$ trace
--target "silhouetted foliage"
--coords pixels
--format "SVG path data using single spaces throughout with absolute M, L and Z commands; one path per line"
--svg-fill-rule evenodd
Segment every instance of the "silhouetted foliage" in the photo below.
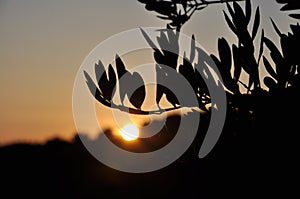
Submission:
M 270 55 L 275 65 L 275 71 L 266 57 L 264 57 L 264 64 L 266 69 L 271 77 L 265 77 L 264 81 L 266 85 L 272 91 L 277 90 L 281 90 L 290 86 L 295 86 L 299 88 L 299 73 L 298 69 L 300 61 L 299 56 L 296 49 L 300 44 L 300 28 L 299 24 L 295 25 L 291 25 L 292 32 L 287 35 L 280 32 L 279 28 L 278 28 L 273 20 L 271 20 L 275 30 L 280 38 L 281 52 L 271 40 L 265 37 L 264 42 L 270 51 Z
M 242 0 L 215 0 L 211 1 L 207 0 L 137 0 L 140 2 L 144 4 L 145 4 L 145 8 L 149 11 L 154 11 L 158 13 L 160 15 L 156 16 L 161 19 L 171 21 L 169 24 L 170 26 L 175 27 L 179 31 L 184 24 L 189 20 L 194 13 L 196 11 L 201 10 L 207 7 L 208 5 L 235 1 L 244 1 Z
M 133 106 L 139 110 L 140 110 L 141 106 L 142 105 L 146 95 L 146 92 L 144 82 L 142 78 L 137 72 L 133 72 L 133 74 L 132 74 L 127 70 L 126 69 L 124 64 L 120 57 L 117 54 L 116 59 L 116 65 L 119 82 L 120 97 L 122 106 L 126 95 L 129 97 L 129 100 Z M 138 87 L 138 88 L 135 87 L 139 86 Z
M 96 78 L 98 82 L 98 87 L 93 80 L 85 70 L 84 73 L 88 87 L 91 93 L 95 98 L 99 102 L 104 105 L 111 108 L 119 108 L 120 110 L 129 111 L 129 113 L 149 114 L 149 112 L 142 111 L 141 107 L 144 101 L 146 95 L 146 91 L 143 79 L 137 72 L 133 72 L 132 74 L 126 69 L 125 65 L 120 57 L 116 54 L 115 63 L 116 63 L 117 75 L 110 63 L 109 66 L 106 70 L 100 59 L 95 65 L 95 72 Z M 115 104 L 112 99 L 116 91 L 117 82 L 119 86 L 120 99 L 122 104 L 121 107 Z M 123 103 L 126 95 L 129 97 L 129 102 L 136 108 L 125 107 Z
M 180 104 L 177 95 L 163 84 L 171 79 L 176 79 L 176 75 L 182 75 L 189 82 L 195 93 L 198 99 L 198 107 L 208 113 L 211 111 L 207 107 L 208 103 L 213 107 L 206 82 L 214 82 L 211 86 L 212 91 L 213 90 L 223 86 L 227 96 L 228 109 L 228 114 L 238 129 L 249 129 L 261 122 L 261 113 L 264 106 L 271 100 L 275 103 L 278 99 L 287 98 L 291 95 L 297 99 L 298 97 L 295 90 L 299 88 L 300 83 L 299 72 L 299 57 L 296 50 L 299 45 L 300 31 L 299 25 L 291 25 L 291 32 L 286 35 L 281 32 L 272 19 L 271 22 L 275 30 L 280 37 L 281 49 L 277 48 L 275 44 L 271 40 L 266 37 L 262 28 L 260 38 L 260 44 L 257 48 L 254 44 L 260 28 L 260 11 L 258 6 L 253 15 L 252 10 L 251 0 L 245 0 L 244 9 L 234 0 L 231 5 L 228 1 L 165 1 L 139 1 L 146 4 L 146 9 L 155 11 L 173 21 L 169 24 L 167 24 L 165 29 L 160 29 L 157 39 L 158 46 L 142 28 L 141 33 L 149 45 L 153 50 L 153 56 L 156 62 L 156 73 L 157 81 L 162 83 L 156 85 L 156 102 L 159 108 L 157 111 L 149 111 L 141 110 L 141 106 L 145 97 L 144 86 L 136 90 L 137 94 L 131 97 L 130 102 L 136 108 L 129 108 L 130 113 L 139 114 L 160 113 L 184 107 L 194 107 L 194 104 Z M 190 55 L 188 57 L 184 51 L 183 56 L 179 56 L 179 37 L 180 29 L 183 23 L 178 23 L 177 19 L 184 15 L 187 21 L 191 15 L 187 15 L 187 10 L 192 10 L 199 6 L 206 6 L 212 3 L 226 3 L 228 13 L 224 11 L 224 16 L 229 28 L 238 39 L 236 44 L 229 44 L 225 38 L 223 37 L 218 40 L 218 57 L 212 54 L 208 58 L 204 51 L 195 45 L 195 38 L 192 34 Z M 120 90 L 121 102 L 123 102 L 126 93 L 130 93 L 135 92 L 126 84 L 121 82 L 120 78 L 124 74 L 129 74 L 127 78 L 133 81 L 132 75 L 126 70 L 125 65 L 117 55 L 116 62 Z M 92 79 L 85 73 L 88 85 L 97 100 L 105 105 L 122 110 L 127 111 L 128 108 L 123 105 L 116 105 L 109 100 L 109 97 L 103 97 L 103 92 L 91 85 Z M 263 89 L 260 80 L 259 68 L 261 58 L 263 58 L 263 63 L 270 76 L 264 77 L 264 85 L 269 88 L 269 92 Z M 219 70 L 222 82 L 210 81 L 214 79 L 210 68 L 214 63 Z M 159 106 L 163 94 L 170 103 L 174 107 L 163 110 Z M 248 74 L 248 83 L 243 83 L 240 78 L 243 71 Z M 270 51 L 270 56 L 273 63 L 268 60 L 264 53 L 265 50 Z M 168 74 L 167 69 L 172 69 L 177 72 L 172 74 Z M 247 93 L 242 93 L 240 85 L 246 88 Z M 186 12 L 181 13 L 178 9 L 181 5 Z M 253 20 L 253 26 L 249 28 L 250 21 Z M 196 56 L 198 63 L 193 63 Z M 288 3 L 290 9 L 293 3 Z M 139 81 L 143 85 L 141 77 Z M 265 45 L 267 49 L 263 49 Z
M 238 45 L 233 44 L 232 48 L 234 60 L 234 65 L 235 69 L 234 76 L 235 81 L 239 81 L 241 70 L 242 69 L 249 74 L 249 80 L 247 88 L 249 92 L 253 84 L 255 89 L 260 89 L 259 69 L 258 71 L 259 61 L 262 54 L 262 44 L 259 55 L 257 59 L 255 57 L 254 40 L 258 31 L 259 26 L 260 22 L 260 16 L 259 7 L 257 7 L 252 29 L 252 33 L 248 32 L 248 27 L 251 17 L 251 4 L 250 0 L 246 0 L 245 7 L 245 14 L 239 4 L 233 1 L 233 9 L 227 2 L 227 7 L 230 14 L 232 18 L 232 21 L 224 11 L 224 15 L 227 23 L 230 28 L 238 38 Z M 219 43 L 219 51 L 224 49 L 226 44 Z M 237 87 L 231 84 L 231 88 L 233 86 L 235 91 L 237 92 Z M 221 52 L 220 57 L 223 53 L 225 52 Z M 228 46 L 227 48 L 227 55 L 228 53 Z M 218 62 L 215 64 L 220 65 Z M 229 57 L 225 58 L 229 60 Z M 228 74 L 226 78 L 228 80 Z M 229 66 L 226 67 L 229 68 Z
M 284 4 L 281 9 L 281 11 L 285 11 L 298 10 L 300 9 L 300 2 L 297 0 L 275 0 L 279 3 Z M 294 18 L 296 19 L 300 19 L 300 14 L 296 13 L 291 13 L 293 14 L 289 14 L 289 16 Z
M 161 82 L 161 85 L 160 83 L 156 84 L 156 102 L 159 108 L 161 109 L 159 105 L 161 99 L 164 94 L 166 95 L 166 99 L 174 106 L 172 107 L 176 108 L 178 104 L 179 106 L 179 102 L 175 94 L 168 88 L 164 85 L 162 84 L 166 81 L 168 81 L 168 75 L 166 71 L 164 70 L 162 66 L 157 64 L 156 67 L 156 72 L 157 76 L 156 77 L 159 82 Z
M 245 0 L 244 9 L 234 0 L 231 5 L 228 1 L 180 1 L 172 0 L 168 1 L 162 0 L 151 1 L 145 0 L 140 2 L 145 4 L 147 10 L 153 10 L 166 17 L 160 17 L 166 19 L 171 19 L 171 23 L 166 25 L 166 29 L 161 29 L 157 38 L 158 45 L 154 42 L 142 28 L 141 33 L 149 45 L 153 50 L 153 56 L 156 62 L 156 76 L 158 81 L 156 91 L 156 102 L 159 108 L 157 111 L 149 111 L 141 110 L 141 106 L 145 97 L 145 87 L 143 86 L 134 92 L 127 84 L 120 81 L 124 74 L 129 74 L 123 82 L 138 81 L 143 85 L 142 78 L 136 74 L 137 78 L 133 78 L 133 75 L 126 70 L 125 66 L 120 57 L 116 56 L 116 65 L 118 76 L 120 91 L 121 102 L 123 102 L 124 98 L 127 93 L 133 93 L 130 102 L 135 108 L 129 108 L 130 113 L 141 114 L 161 113 L 183 107 L 192 107 L 196 105 L 192 104 L 180 104 L 177 95 L 163 84 L 171 79 L 176 79 L 176 75 L 181 75 L 189 82 L 195 93 L 198 99 L 198 105 L 200 109 L 204 110 L 208 113 L 207 105 L 211 103 L 211 99 L 206 82 L 214 82 L 211 86 L 213 90 L 223 86 L 227 95 L 228 113 L 236 123 L 234 124 L 243 128 L 241 124 L 250 128 L 260 122 L 260 114 L 264 106 L 271 98 L 275 101 L 279 100 L 279 95 L 281 95 L 280 99 L 292 95 L 297 99 L 297 94 L 292 92 L 299 88 L 300 83 L 299 72 L 299 57 L 296 50 L 299 45 L 300 31 L 299 25 L 291 25 L 291 32 L 286 35 L 281 32 L 272 19 L 271 22 L 280 39 L 281 49 L 277 48 L 275 44 L 271 40 L 266 37 L 262 28 L 260 38 L 260 44 L 257 48 L 254 44 L 260 28 L 260 11 L 258 6 L 253 15 L 252 10 L 251 0 Z M 195 38 L 192 34 L 190 55 L 188 57 L 184 51 L 183 56 L 179 56 L 179 37 L 180 29 L 183 23 L 179 23 L 181 16 L 185 16 L 187 21 L 191 15 L 186 14 L 191 10 L 195 11 L 197 6 L 206 6 L 212 3 L 226 3 L 228 13 L 224 11 L 224 16 L 229 28 L 238 39 L 236 44 L 229 44 L 225 38 L 223 37 L 218 40 L 218 57 L 212 54 L 208 58 L 204 51 L 195 45 Z M 105 92 L 99 84 L 100 90 L 95 88 L 90 77 L 85 74 L 89 88 L 99 102 L 105 105 L 127 111 L 128 108 L 123 105 L 115 105 L 109 98 L 110 94 L 102 94 Z M 263 63 L 270 76 L 264 77 L 264 85 L 269 88 L 269 92 L 263 89 L 260 80 L 259 68 L 261 58 L 263 58 Z M 219 70 L 222 82 L 210 81 L 214 78 L 210 68 L 214 63 Z M 159 106 L 163 94 L 170 103 L 174 107 L 163 110 Z M 248 83 L 243 83 L 240 78 L 243 71 L 248 74 Z M 285 9 L 297 8 L 296 4 L 291 1 L 286 4 Z M 265 55 L 265 50 L 269 50 L 272 64 Z M 242 93 L 240 85 L 246 88 L 247 93 Z M 173 69 L 176 73 L 168 74 L 167 69 Z M 110 67 L 110 74 L 114 80 L 112 67 Z M 181 5 L 183 9 L 183 13 L 178 9 Z M 249 28 L 250 21 L 253 20 L 252 27 Z M 194 63 L 196 55 L 198 63 Z M 285 1 L 277 1 L 282 4 Z M 265 45 L 268 49 L 263 49 Z M 276 95 L 272 93 L 276 90 Z M 105 79 L 107 83 L 110 81 Z
M 241 64 L 236 64 L 234 70 L 234 74 L 235 74 L 234 78 L 231 74 L 232 59 L 232 55 L 231 50 L 228 43 L 227 42 L 224 38 L 222 38 L 218 40 L 218 46 L 220 61 L 215 55 L 211 55 L 211 57 L 214 61 L 220 72 L 225 87 L 235 94 L 240 94 L 238 83 L 239 78 L 241 70 L 240 65 Z

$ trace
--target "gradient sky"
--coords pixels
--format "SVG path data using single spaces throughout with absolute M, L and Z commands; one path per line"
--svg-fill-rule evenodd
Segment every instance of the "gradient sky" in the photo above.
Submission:
M 156 13 L 144 10 L 144 5 L 134 0 L 12 0 L 0 0 L 0 89 L 1 93 L 0 106 L 0 145 L 21 141 L 32 142 L 41 142 L 54 137 L 69 139 L 73 137 L 76 132 L 72 114 L 72 91 L 76 73 L 84 59 L 93 48 L 102 41 L 115 34 L 133 28 L 152 26 L 165 26 L 165 22 L 155 17 Z M 209 53 L 215 53 L 217 39 L 222 36 L 233 42 L 237 41 L 225 23 L 222 11 L 225 5 L 212 5 L 202 11 L 195 13 L 191 20 L 185 24 L 182 31 L 188 35 L 195 34 L 197 40 L 205 49 Z M 253 0 L 253 10 L 259 4 L 262 17 L 262 26 L 265 30 L 266 36 L 278 43 L 278 39 L 271 26 L 269 17 L 273 18 L 283 32 L 289 31 L 289 23 L 296 22 L 287 17 L 287 13 L 279 12 L 280 6 L 273 0 Z

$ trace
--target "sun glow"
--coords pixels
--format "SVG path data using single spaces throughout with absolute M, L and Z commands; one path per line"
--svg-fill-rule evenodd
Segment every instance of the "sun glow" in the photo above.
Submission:
M 122 128 L 120 130 L 121 135 L 123 139 L 127 141 L 131 141 L 137 139 L 139 136 L 139 131 L 138 127 L 133 124 L 128 124 L 126 125 Z

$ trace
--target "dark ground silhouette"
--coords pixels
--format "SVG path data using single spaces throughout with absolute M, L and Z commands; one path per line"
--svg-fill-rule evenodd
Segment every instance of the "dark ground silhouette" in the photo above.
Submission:
M 262 110 L 260 117 L 264 119 L 246 126 L 247 121 L 242 121 L 242 116 L 234 123 L 234 114 L 229 112 L 223 132 L 219 141 L 211 153 L 203 159 L 198 159 L 196 156 L 203 137 L 200 132 L 206 128 L 208 119 L 203 116 L 200 124 L 199 133 L 194 143 L 180 159 L 167 167 L 154 172 L 139 174 L 124 173 L 110 168 L 100 163 L 86 150 L 78 136 L 70 143 L 57 139 L 51 140 L 44 145 L 16 144 L 0 148 L 0 160 L 1 194 L 9 196 L 48 198 L 60 197 L 77 198 L 132 197 L 138 198 L 193 197 L 200 197 L 207 195 L 236 196 L 240 198 L 247 196 L 277 196 L 282 193 L 285 198 L 292 194 L 297 194 L 298 190 L 297 182 L 299 178 L 299 146 L 297 136 L 299 129 L 299 117 L 293 117 L 293 113 L 299 111 L 298 98 L 288 98 L 296 104 L 292 109 L 274 109 L 277 104 L 276 100 L 267 103 L 261 102 Z M 167 126 L 178 122 L 178 116 L 173 116 L 168 119 Z M 184 119 L 189 119 L 187 115 Z

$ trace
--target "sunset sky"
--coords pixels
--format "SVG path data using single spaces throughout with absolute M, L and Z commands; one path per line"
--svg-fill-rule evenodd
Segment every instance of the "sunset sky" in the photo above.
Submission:
M 141 27 L 164 27 L 166 22 L 157 18 L 156 13 L 145 10 L 144 5 L 135 0 L 21 0 L 0 0 L 0 89 L 1 93 L 0 106 L 0 145 L 21 141 L 32 142 L 41 142 L 54 137 L 69 139 L 73 137 L 76 131 L 72 114 L 72 96 L 73 86 L 76 74 L 84 59 L 96 45 L 113 35 L 129 29 Z M 217 39 L 222 36 L 233 42 L 237 41 L 225 23 L 222 11 L 227 6 L 223 5 L 213 5 L 194 14 L 191 20 L 184 25 L 182 32 L 188 35 L 195 34 L 196 39 L 205 49 L 209 53 L 216 53 Z M 277 23 L 282 32 L 289 32 L 289 23 L 296 23 L 284 13 L 279 11 L 280 7 L 274 0 L 253 0 L 253 11 L 259 4 L 261 11 L 262 21 L 261 25 L 265 30 L 265 35 L 277 43 L 278 39 L 271 25 L 269 16 Z M 110 119 L 106 116 L 107 125 Z

